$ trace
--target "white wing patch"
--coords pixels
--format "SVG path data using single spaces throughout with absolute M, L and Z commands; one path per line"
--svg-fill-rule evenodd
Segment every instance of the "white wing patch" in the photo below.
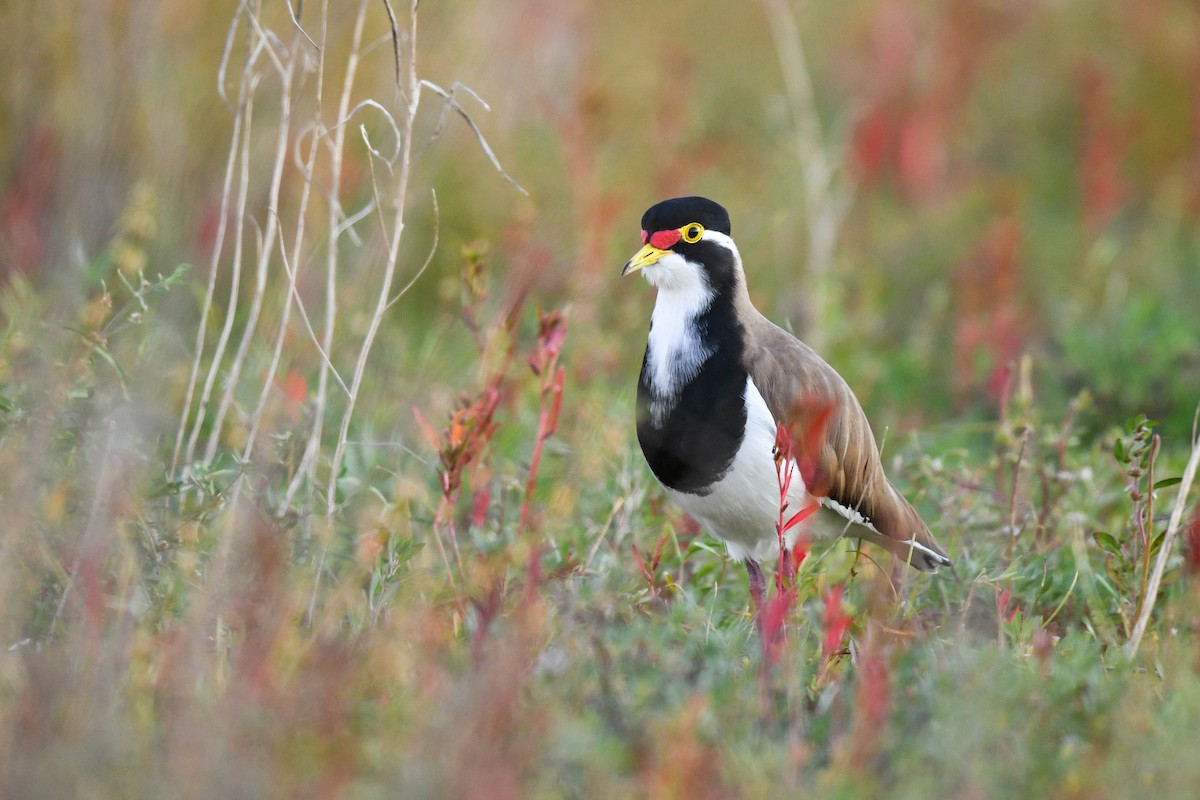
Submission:
M 856 510 L 848 507 L 827 496 L 820 499 L 821 505 L 834 511 L 840 516 L 851 523 L 863 526 L 873 531 L 878 532 L 877 528 L 873 524 L 870 519 L 860 513 Z

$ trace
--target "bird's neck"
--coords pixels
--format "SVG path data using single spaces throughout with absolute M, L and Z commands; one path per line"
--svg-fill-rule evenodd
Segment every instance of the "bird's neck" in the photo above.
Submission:
M 734 286 L 729 290 L 719 290 L 706 286 L 659 289 L 653 313 L 642 378 L 653 396 L 668 398 L 676 396 L 682 386 L 694 377 L 708 360 L 718 355 L 733 355 L 740 360 L 742 345 L 742 331 L 736 320 Z

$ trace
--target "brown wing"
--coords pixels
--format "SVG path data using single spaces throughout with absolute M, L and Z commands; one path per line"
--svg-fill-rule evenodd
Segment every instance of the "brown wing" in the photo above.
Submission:
M 746 368 L 776 419 L 784 421 L 799 436 L 811 435 L 816 440 L 796 442 L 798 451 L 813 460 L 806 481 L 818 484 L 811 490 L 867 517 L 880 534 L 898 541 L 915 540 L 944 556 L 920 516 L 887 480 L 868 420 L 854 394 L 841 376 L 808 346 L 755 312 L 741 317 L 751 321 L 746 327 Z

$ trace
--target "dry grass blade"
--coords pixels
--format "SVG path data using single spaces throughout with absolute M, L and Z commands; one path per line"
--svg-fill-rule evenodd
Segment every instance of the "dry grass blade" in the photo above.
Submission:
M 1167 530 L 1159 551 L 1150 580 L 1145 593 L 1145 598 L 1126 649 L 1127 655 L 1131 658 L 1136 655 L 1153 611 L 1167 562 L 1180 529 L 1183 512 L 1200 463 L 1200 435 L 1194 422 L 1191 452 L 1180 483 L 1174 507 L 1170 516 Z M 1200 420 L 1200 407 L 1197 407 L 1197 420 Z
M 397 87 L 400 87 L 401 81 L 401 64 L 399 30 L 397 20 L 390 0 L 382 0 L 388 17 L 393 50 L 394 80 Z

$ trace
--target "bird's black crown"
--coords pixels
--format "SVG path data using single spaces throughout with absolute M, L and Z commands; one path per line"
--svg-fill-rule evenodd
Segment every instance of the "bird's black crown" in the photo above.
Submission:
M 690 223 L 698 223 L 708 230 L 714 230 L 730 236 L 731 228 L 729 216 L 725 208 L 713 201 L 699 196 L 689 196 L 664 200 L 650 207 L 642 217 L 642 229 L 650 233 L 665 230 L 672 230 L 680 228 Z

